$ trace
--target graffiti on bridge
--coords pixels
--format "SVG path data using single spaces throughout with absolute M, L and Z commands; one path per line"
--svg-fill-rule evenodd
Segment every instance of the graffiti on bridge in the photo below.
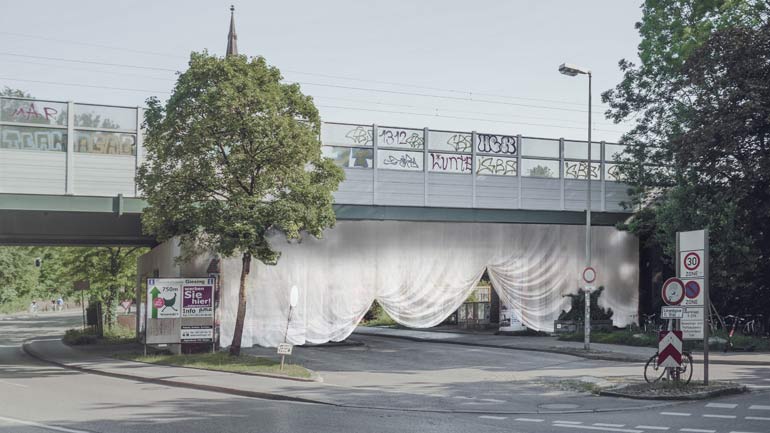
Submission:
M 423 149 L 424 143 L 423 132 L 405 129 L 389 128 L 378 128 L 378 146 L 391 147 L 398 147 L 414 149 Z
M 517 172 L 517 160 L 514 158 L 506 158 L 490 156 L 477 156 L 476 163 L 477 161 L 477 174 L 501 175 L 510 176 L 516 176 Z
M 476 149 L 478 153 L 486 153 L 510 155 L 517 155 L 518 147 L 518 138 L 514 136 L 498 135 L 488 134 L 478 134 Z
M 440 153 L 430 153 L 431 161 L 431 170 L 435 171 L 455 173 L 472 173 L 472 159 L 471 155 L 446 154 Z
M 579 179 L 587 179 L 588 169 L 588 163 L 584 161 L 581 162 L 565 161 L 564 164 L 565 169 L 564 174 L 564 178 Z M 599 163 L 593 163 L 590 168 L 591 172 L 591 179 L 599 179 Z
M 42 151 L 66 151 L 67 139 L 66 130 L 43 128 L 17 127 L 3 126 L 0 129 L 1 133 L 0 148 L 7 149 L 29 150 Z

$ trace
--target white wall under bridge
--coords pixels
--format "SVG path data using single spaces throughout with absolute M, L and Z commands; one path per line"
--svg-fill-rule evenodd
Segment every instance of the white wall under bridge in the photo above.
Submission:
M 300 302 L 291 315 L 288 341 L 298 344 L 342 340 L 350 334 L 374 300 L 378 300 L 395 320 L 409 327 L 430 327 L 439 323 L 461 305 L 486 269 L 502 299 L 522 314 L 521 320 L 532 329 L 550 331 L 561 310 L 570 308 L 569 298 L 563 296 L 577 290 L 584 257 L 585 227 L 580 225 L 463 222 L 363 221 L 339 221 L 335 228 L 326 231 L 324 239 L 307 238 L 300 243 L 288 243 L 278 234 L 272 242 L 283 254 L 277 266 L 254 263 L 248 279 L 248 305 L 243 345 L 273 346 L 282 341 L 289 311 L 289 289 L 294 284 L 300 289 Z M 615 326 L 624 326 L 634 321 L 638 302 L 638 242 L 636 238 L 611 226 L 593 227 L 593 263 L 598 272 L 597 285 L 606 287 L 599 304 L 613 309 Z M 163 243 L 139 260 L 140 277 L 196 277 L 205 275 L 212 256 L 204 254 L 181 266 L 173 263 L 179 249 L 171 243 Z M 239 256 L 222 260 L 220 317 L 221 321 L 221 344 L 228 345 L 231 341 L 235 319 L 241 263 Z

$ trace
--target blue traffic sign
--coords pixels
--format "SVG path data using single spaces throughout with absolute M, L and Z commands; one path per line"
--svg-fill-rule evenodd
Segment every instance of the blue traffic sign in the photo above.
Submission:
M 685 294 L 687 298 L 693 299 L 697 297 L 700 293 L 701 288 L 697 281 L 688 281 L 685 285 Z

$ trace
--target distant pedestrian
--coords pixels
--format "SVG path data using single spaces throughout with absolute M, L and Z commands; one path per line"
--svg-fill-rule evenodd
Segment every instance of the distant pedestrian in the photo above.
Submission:
M 62 311 L 64 308 L 64 302 L 62 297 L 60 296 L 56 301 L 58 311 Z
M 31 305 L 30 306 L 30 311 L 32 314 L 36 314 L 38 309 L 38 305 L 37 305 L 36 301 L 32 301 Z

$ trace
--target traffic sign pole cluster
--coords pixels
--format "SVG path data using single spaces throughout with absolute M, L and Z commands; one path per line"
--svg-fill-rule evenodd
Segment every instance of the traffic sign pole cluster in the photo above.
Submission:
M 703 340 L 704 360 L 704 384 L 708 384 L 709 353 L 708 342 L 709 337 L 707 323 L 710 306 L 708 280 L 708 230 L 695 230 L 697 231 L 678 232 L 676 240 L 676 273 L 683 287 L 683 298 L 680 304 L 683 310 L 680 322 L 683 340 Z

